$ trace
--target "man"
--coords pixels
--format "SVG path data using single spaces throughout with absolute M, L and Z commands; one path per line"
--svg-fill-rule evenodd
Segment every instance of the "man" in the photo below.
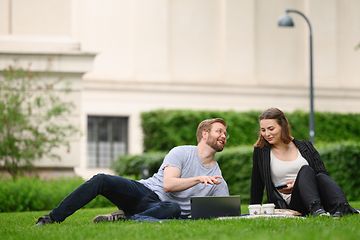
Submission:
M 179 146 L 174 148 L 165 156 L 164 160 L 157 173 L 148 179 L 136 181 L 123 178 L 124 177 L 101 174 L 96 175 L 86 182 L 81 185 L 73 192 L 69 195 L 54 209 L 47 215 L 39 218 L 36 225 L 42 225 L 57 222 L 62 222 L 69 216 L 92 200 L 98 195 L 102 195 L 108 199 L 120 209 L 123 210 L 109 215 L 97 216 L 94 220 L 95 223 L 105 221 L 114 221 L 122 219 L 143 220 L 147 220 L 152 221 L 161 219 L 182 218 L 187 218 L 190 214 L 190 198 L 193 196 L 228 196 L 229 194 L 227 183 L 222 177 L 220 167 L 214 158 L 216 153 L 222 151 L 226 143 L 227 139 L 226 124 L 224 120 L 220 118 L 203 120 L 198 126 L 197 131 L 197 146 Z

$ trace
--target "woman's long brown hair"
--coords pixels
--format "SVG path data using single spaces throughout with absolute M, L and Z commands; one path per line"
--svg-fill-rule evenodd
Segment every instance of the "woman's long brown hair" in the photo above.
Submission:
M 266 110 L 258 117 L 259 122 L 264 119 L 274 119 L 281 127 L 281 139 L 284 143 L 289 144 L 292 140 L 291 131 L 289 123 L 285 115 L 280 109 L 276 108 L 270 108 Z M 256 142 L 254 146 L 262 148 L 266 145 L 270 144 L 262 137 L 261 133 L 261 129 L 259 129 L 257 142 Z

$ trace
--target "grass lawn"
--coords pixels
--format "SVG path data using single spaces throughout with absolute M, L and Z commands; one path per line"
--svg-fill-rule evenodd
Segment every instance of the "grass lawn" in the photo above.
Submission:
M 360 239 L 360 215 L 349 216 L 338 219 L 328 217 L 308 218 L 285 218 L 218 220 L 204 220 L 190 221 L 174 220 L 157 223 L 132 222 L 132 221 L 108 223 L 94 224 L 91 221 L 95 215 L 112 212 L 115 208 L 101 208 L 96 209 L 81 209 L 61 224 L 53 224 L 35 228 L 34 224 L 37 218 L 47 212 L 0 213 L 0 239 L 98 239 L 130 239 L 134 240 L 139 239 L 184 239 L 188 240 L 197 239 L 214 239 L 218 240 L 225 239 L 294 239 Z M 352 205 L 357 208 L 360 208 L 360 202 L 353 202 Z M 242 206 L 242 212 L 247 213 L 246 206 Z

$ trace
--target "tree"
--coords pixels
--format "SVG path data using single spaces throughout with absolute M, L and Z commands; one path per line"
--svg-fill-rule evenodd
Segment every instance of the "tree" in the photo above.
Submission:
M 80 131 L 72 124 L 68 123 L 67 118 L 72 112 L 74 108 L 74 104 L 70 102 L 65 102 L 60 95 L 68 93 L 70 90 L 69 86 L 60 87 L 64 85 L 62 80 L 47 80 L 37 78 L 35 74 L 28 70 L 9 67 L 2 71 L 0 77 L 0 165 L 14 178 L 22 174 L 24 170 L 32 169 L 34 161 L 46 157 L 60 160 L 60 156 L 52 151 L 61 146 L 66 146 L 69 151 L 70 145 L 69 138 Z

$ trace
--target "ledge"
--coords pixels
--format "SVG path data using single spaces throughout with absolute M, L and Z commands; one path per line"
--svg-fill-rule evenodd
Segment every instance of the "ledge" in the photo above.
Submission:
M 0 36 L 0 52 L 33 52 L 37 53 L 42 52 L 42 53 L 59 52 L 76 52 L 80 51 L 80 43 L 68 37 L 62 36 L 34 36 L 28 35 L 30 36 L 22 35 L 6 35 L 4 36 Z
M 221 84 L 210 82 L 206 84 L 201 84 L 194 82 L 190 83 L 174 82 L 159 82 L 153 81 L 153 82 L 121 80 L 106 80 L 86 79 L 85 77 L 84 85 L 84 89 L 88 90 L 105 91 L 111 92 L 115 91 L 122 92 L 135 92 L 158 93 L 171 93 L 188 94 L 192 93 L 199 94 L 218 94 L 222 95 L 263 96 L 272 96 L 279 97 L 283 96 L 302 97 L 306 97 L 309 93 L 308 87 L 304 86 L 288 86 L 266 85 L 254 85 L 252 86 L 236 84 Z M 324 88 L 317 87 L 315 90 L 316 97 L 329 98 L 354 99 L 360 99 L 360 88 Z

